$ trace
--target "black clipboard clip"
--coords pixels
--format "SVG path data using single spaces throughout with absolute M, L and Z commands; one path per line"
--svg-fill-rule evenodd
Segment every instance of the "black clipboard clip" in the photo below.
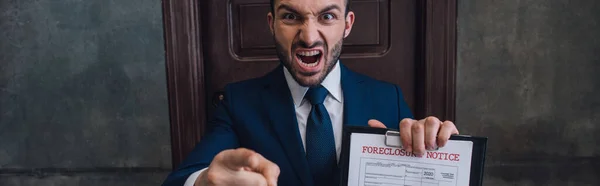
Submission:
M 388 130 L 385 134 L 385 145 L 391 147 L 403 148 L 402 145 L 400 138 L 400 134 L 398 131 Z M 435 151 L 439 150 L 439 147 L 435 147 L 437 148 L 428 151 Z

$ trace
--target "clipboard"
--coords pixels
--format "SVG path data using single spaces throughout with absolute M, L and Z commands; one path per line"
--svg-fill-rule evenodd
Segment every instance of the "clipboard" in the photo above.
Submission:
M 401 148 L 401 144 L 399 138 L 399 132 L 396 130 L 369 127 L 349 126 L 344 126 L 342 140 L 342 151 L 340 157 L 340 185 L 348 185 L 350 166 L 349 164 L 351 156 L 350 149 L 352 141 L 351 140 L 352 135 L 357 134 L 373 134 L 385 136 L 385 145 L 394 148 Z M 472 142 L 472 147 L 468 185 L 473 186 L 480 186 L 482 185 L 487 144 L 487 137 L 480 137 L 461 135 L 452 135 L 449 141 L 463 141 Z M 352 167 L 352 169 L 357 169 L 357 167 Z

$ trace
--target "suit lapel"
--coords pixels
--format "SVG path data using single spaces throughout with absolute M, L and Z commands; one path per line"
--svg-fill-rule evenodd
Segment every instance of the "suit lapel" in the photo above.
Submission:
M 275 132 L 278 137 L 292 167 L 302 182 L 302 185 L 312 185 L 312 178 L 310 174 L 298 127 L 293 100 L 285 79 L 282 66 L 281 65 L 277 68 L 266 77 L 265 91 L 262 95 L 262 103 L 265 103 L 267 114 L 270 120 L 272 126 Z
M 363 80 L 360 75 L 353 72 L 344 65 L 340 64 L 341 70 L 341 80 L 342 88 L 344 96 L 344 112 L 343 121 L 344 125 L 349 126 L 368 126 L 367 122 L 369 118 L 369 111 L 366 106 L 367 106 L 368 96 L 368 88 L 363 84 Z

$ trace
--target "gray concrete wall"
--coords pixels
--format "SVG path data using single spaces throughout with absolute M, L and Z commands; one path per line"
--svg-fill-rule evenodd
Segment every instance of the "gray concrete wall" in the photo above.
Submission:
M 577 0 L 573 1 L 555 0 L 509 0 L 505 1 L 489 0 L 458 0 L 458 66 L 457 89 L 457 122 L 462 132 L 489 137 L 488 159 L 486 169 L 485 185 L 600 185 L 600 145 L 600 50 L 600 2 L 592 0 Z
M 40 0 L 1 0 L 0 5 L 0 185 L 158 185 L 170 170 L 170 153 L 169 130 L 162 22 L 160 1 L 124 0 L 70 0 L 62 1 Z

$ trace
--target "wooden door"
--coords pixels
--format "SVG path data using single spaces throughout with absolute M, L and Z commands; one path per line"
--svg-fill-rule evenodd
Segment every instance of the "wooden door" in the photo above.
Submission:
M 228 83 L 261 76 L 275 68 L 279 63 L 275 51 L 274 42 L 267 23 L 266 16 L 270 8 L 269 0 L 194 0 L 172 1 L 163 0 L 170 108 L 173 157 L 173 166 L 177 165 L 193 147 L 203 133 L 207 115 L 211 115 L 222 88 Z M 341 62 L 353 70 L 381 80 L 400 85 L 409 106 L 418 118 L 428 115 L 434 115 L 444 119 L 454 119 L 454 64 L 455 0 L 446 1 L 426 0 L 353 0 L 351 8 L 356 13 L 356 20 L 351 34 L 344 43 Z

